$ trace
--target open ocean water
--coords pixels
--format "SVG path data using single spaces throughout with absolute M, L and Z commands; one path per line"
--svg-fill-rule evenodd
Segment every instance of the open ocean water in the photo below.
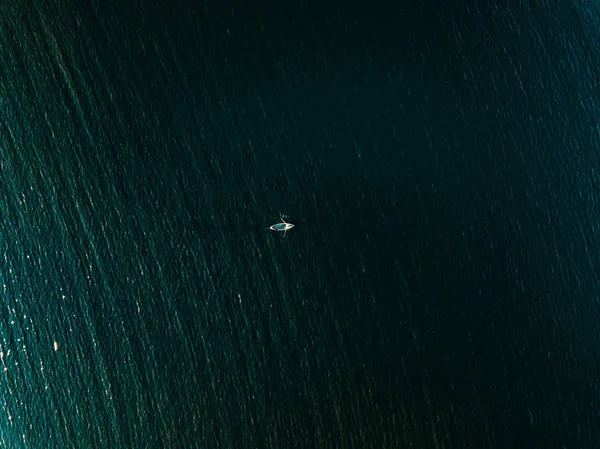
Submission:
M 600 8 L 593 1 L 411 2 L 366 5 L 257 2 L 84 2 L 64 0 L 7 0 L 0 2 L 0 448 L 597 448 L 600 435 L 600 201 Z M 296 225 L 285 237 L 267 230 L 282 213 Z

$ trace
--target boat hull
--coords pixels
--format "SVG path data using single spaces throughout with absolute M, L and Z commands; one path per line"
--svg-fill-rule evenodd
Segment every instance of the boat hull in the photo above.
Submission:
M 289 223 L 278 223 L 271 226 L 270 225 L 270 230 L 279 232 L 283 232 L 288 230 L 294 227 L 294 225 Z

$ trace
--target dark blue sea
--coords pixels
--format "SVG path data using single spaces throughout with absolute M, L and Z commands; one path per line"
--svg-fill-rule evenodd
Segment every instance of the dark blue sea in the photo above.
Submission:
M 0 2 L 0 448 L 92 448 L 402 448 L 413 449 L 599 448 L 600 424 L 600 7 L 594 1 L 423 1 L 378 3 L 254 2 L 7 0 Z M 296 226 L 284 235 L 268 229 L 282 217 Z

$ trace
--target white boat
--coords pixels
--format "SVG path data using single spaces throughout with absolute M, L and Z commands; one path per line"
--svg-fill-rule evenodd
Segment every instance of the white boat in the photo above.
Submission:
M 270 230 L 280 232 L 284 232 L 284 237 L 288 230 L 289 230 L 294 227 L 294 224 L 289 223 L 284 220 L 283 217 L 279 217 L 281 218 L 281 222 L 277 223 L 269 227 Z

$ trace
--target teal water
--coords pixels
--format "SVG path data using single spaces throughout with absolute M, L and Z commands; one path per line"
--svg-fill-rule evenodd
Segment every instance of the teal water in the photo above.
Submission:
M 536 8 L 516 1 L 502 8 L 479 4 L 361 8 L 187 3 L 82 4 L 65 0 L 31 1 L 0 4 L 0 446 L 8 448 L 381 447 L 404 448 L 589 447 L 598 437 L 598 259 L 598 76 L 597 12 L 593 5 L 561 6 L 547 1 Z M 268 229 L 282 214 L 295 225 L 284 237 Z

